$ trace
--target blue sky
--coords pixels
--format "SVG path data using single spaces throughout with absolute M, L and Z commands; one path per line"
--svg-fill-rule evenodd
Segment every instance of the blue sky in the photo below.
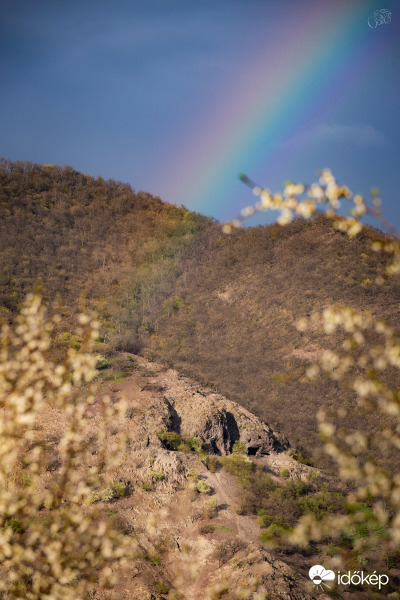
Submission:
M 135 190 L 145 190 L 164 199 L 213 216 L 221 221 L 234 217 L 241 208 L 253 201 L 252 193 L 236 179 L 237 170 L 245 170 L 249 176 L 276 192 L 287 178 L 312 183 L 319 168 L 330 167 L 339 180 L 355 191 L 367 194 L 372 184 L 380 188 L 385 214 L 400 227 L 399 179 L 400 135 L 400 12 L 395 3 L 353 0 L 278 0 L 181 0 L 55 1 L 0 0 L 0 65 L 1 69 L 0 120 L 0 155 L 11 159 L 71 166 L 90 175 L 129 182 Z M 354 43 L 343 56 L 343 40 L 338 39 L 337 55 L 342 61 L 331 90 L 328 76 L 320 81 L 323 91 L 318 109 L 309 114 L 313 99 L 302 92 L 301 81 L 292 88 L 303 104 L 290 131 L 283 128 L 274 140 L 264 141 L 274 161 L 263 160 L 262 140 L 254 140 L 254 148 L 260 149 L 260 160 L 254 160 L 255 153 L 248 153 L 241 164 L 224 165 L 226 175 L 215 188 L 206 188 L 200 200 L 189 186 L 201 186 L 201 169 L 207 170 L 215 160 L 212 151 L 201 158 L 196 153 L 197 140 L 212 146 L 217 118 L 223 132 L 224 110 L 233 100 L 247 102 L 253 88 L 245 89 L 246 72 L 251 74 L 257 59 L 257 49 L 265 53 L 259 63 L 260 77 L 271 78 L 271 86 L 277 82 L 274 61 L 286 50 L 291 30 L 294 40 L 289 50 L 295 54 L 297 40 L 304 45 L 303 28 L 317 22 L 318 50 L 323 50 L 324 39 L 319 12 L 332 6 L 333 14 L 346 15 L 353 1 L 355 9 Z M 366 18 L 382 7 L 391 10 L 391 22 L 370 29 Z M 250 219 L 249 224 L 274 221 L 275 213 Z M 334 66 L 335 52 L 326 57 L 326 73 Z M 264 41 L 269 37 L 274 40 L 270 53 Z M 236 124 L 232 115 L 228 132 L 234 132 Z M 194 177 L 187 161 L 194 163 Z M 262 94 L 258 101 L 262 111 Z M 251 137 L 245 142 L 251 147 Z M 199 159 L 199 174 L 195 168 Z

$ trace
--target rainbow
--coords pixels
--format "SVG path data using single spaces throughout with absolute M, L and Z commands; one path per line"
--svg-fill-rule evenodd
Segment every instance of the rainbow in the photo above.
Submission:
M 285 160 L 285 153 L 280 147 L 284 141 L 326 118 L 333 106 L 345 100 L 362 81 L 368 69 L 381 59 L 370 51 L 371 30 L 366 21 L 374 10 L 382 8 L 392 9 L 393 1 L 387 0 L 380 7 L 375 0 L 325 0 L 315 4 L 311 19 L 309 10 L 305 16 L 301 2 L 296 2 L 280 16 L 276 12 L 272 19 L 279 19 L 279 26 L 267 28 L 265 39 L 258 39 L 237 67 L 235 76 L 225 84 L 218 97 L 204 113 L 190 134 L 191 141 L 177 156 L 169 171 L 169 180 L 166 185 L 167 199 L 202 213 L 214 215 L 218 218 L 233 218 L 243 205 L 243 197 L 249 202 L 248 191 L 241 192 L 236 173 L 245 171 L 252 178 L 260 177 L 260 183 L 266 185 L 266 176 Z M 324 167 L 330 165 L 316 165 L 316 169 Z

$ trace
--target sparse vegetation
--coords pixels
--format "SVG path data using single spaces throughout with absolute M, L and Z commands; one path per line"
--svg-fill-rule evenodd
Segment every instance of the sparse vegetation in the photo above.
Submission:
M 156 588 L 157 586 L 158 591 L 162 594 L 168 594 L 169 590 L 169 587 L 163 582 L 158 582 Z
M 112 580 L 110 565 L 117 565 L 136 548 L 130 539 L 114 527 L 109 519 L 105 519 L 102 509 L 90 503 L 94 493 L 107 499 L 108 489 L 112 495 L 120 496 L 126 490 L 121 481 L 114 481 L 112 488 L 107 487 L 107 471 L 116 467 L 124 455 L 123 438 L 110 435 L 111 421 L 122 413 L 123 404 L 111 405 L 107 398 L 97 401 L 98 410 L 104 410 L 104 417 L 90 436 L 92 398 L 90 384 L 95 374 L 95 357 L 91 350 L 97 331 L 97 322 L 83 314 L 79 315 L 79 346 L 68 344 L 62 361 L 55 362 L 50 334 L 59 318 L 47 319 L 39 297 L 31 295 L 27 299 L 13 329 L 5 325 L 1 333 L 0 406 L 3 416 L 0 434 L 0 474 L 1 504 L 0 517 L 1 595 L 8 600 L 21 597 L 33 600 L 48 597 L 57 600 L 75 599 L 92 589 L 94 583 L 105 586 Z M 48 472 L 48 449 L 40 436 L 42 417 L 54 411 L 62 428 L 53 440 L 60 458 L 60 464 L 56 474 Z
M 153 481 L 163 481 L 165 478 L 165 474 L 160 471 L 154 470 L 155 469 L 150 469 L 150 474 Z
M 199 437 L 185 439 L 174 431 L 158 431 L 164 449 L 187 453 L 168 457 L 193 464 L 192 449 L 213 474 L 220 463 L 242 486 L 237 508 L 239 515 L 257 515 L 262 541 L 287 547 L 290 541 L 303 556 L 318 551 L 338 565 L 343 556 L 354 569 L 367 566 L 372 557 L 383 568 L 392 569 L 398 560 L 398 482 L 391 473 L 398 460 L 398 375 L 400 342 L 396 331 L 399 279 L 388 277 L 399 269 L 399 243 L 375 230 L 357 227 L 363 200 L 356 201 L 356 212 L 350 220 L 332 214 L 234 233 L 224 238 L 218 225 L 185 209 L 173 207 L 123 185 L 83 176 L 72 169 L 2 161 L 0 165 L 0 224 L 4 265 L 0 282 L 0 323 L 5 324 L 0 372 L 1 407 L 7 416 L 0 434 L 1 532 L 0 594 L 6 599 L 73 598 L 89 593 L 93 586 L 109 585 L 112 572 L 132 550 L 133 526 L 115 511 L 105 510 L 132 493 L 130 480 L 117 469 L 125 445 L 117 422 L 123 412 L 123 401 L 94 398 L 90 381 L 95 377 L 99 388 L 112 381 L 113 395 L 137 367 L 135 359 L 117 351 L 141 352 L 156 357 L 239 401 L 284 432 L 297 447 L 291 454 L 301 465 L 316 465 L 323 471 L 310 470 L 305 481 L 295 480 L 292 467 L 280 469 L 281 480 L 269 476 L 257 461 L 249 459 L 245 444 L 236 441 L 229 456 L 208 455 Z M 169 551 L 150 519 L 148 524 L 141 522 L 137 530 L 145 537 L 147 568 L 157 569 L 152 585 L 161 594 L 177 594 L 177 586 L 164 583 L 164 554 Z M 146 450 L 142 474 L 134 481 L 142 501 L 157 507 L 157 492 L 168 487 L 170 477 L 155 457 L 159 449 Z M 227 525 L 204 523 L 197 529 L 201 535 L 213 534 L 212 542 L 225 534 L 230 538 L 217 546 L 214 557 L 220 569 L 243 548 Z M 194 469 L 188 475 L 191 499 L 201 518 L 219 518 L 217 498 L 200 499 L 214 491 Z M 24 295 L 37 282 L 48 299 L 58 298 L 60 317 L 47 322 L 36 296 L 23 305 Z M 41 415 L 51 412 L 63 428 L 49 441 L 41 431 Z M 101 325 L 81 311 L 75 298 L 78 287 L 86 294 L 86 308 L 96 305 L 101 315 Z M 333 469 L 336 461 L 348 485 L 339 492 L 330 478 L 327 485 L 323 468 Z M 171 544 L 184 556 L 191 554 L 177 537 Z M 134 407 L 126 415 L 131 426 L 140 411 Z M 221 585 L 213 595 L 220 598 L 232 592 Z M 23 308 L 17 327 L 9 327 L 15 314 Z M 295 206 L 292 183 L 285 192 Z M 392 256 L 386 275 L 384 253 Z M 373 305 L 378 318 L 362 310 Z M 312 387 L 299 385 L 319 377 Z M 329 247 L 329 253 L 321 259 L 321 249 Z M 79 328 L 73 329 L 74 317 L 79 318 Z M 323 448 L 327 447 L 331 458 L 324 458 Z M 347 196 L 343 186 L 334 192 Z M 314 421 L 318 419 L 321 441 Z
M 330 348 L 319 353 L 318 357 L 306 372 L 307 379 L 314 381 L 323 375 L 333 382 L 354 391 L 357 397 L 357 416 L 378 418 L 378 428 L 373 431 L 365 430 L 360 423 L 354 428 L 349 427 L 349 411 L 343 406 L 320 409 L 317 415 L 320 435 L 326 446 L 327 453 L 337 462 L 341 479 L 351 481 L 351 490 L 346 499 L 346 514 L 338 516 L 330 514 L 336 500 L 323 489 L 301 501 L 302 509 L 306 511 L 290 535 L 278 531 L 279 527 L 269 526 L 266 535 L 305 545 L 311 541 L 323 540 L 332 535 L 351 542 L 351 549 L 357 553 L 360 565 L 369 563 L 365 552 L 379 546 L 387 550 L 398 544 L 400 525 L 400 501 L 398 475 L 388 468 L 382 468 L 400 447 L 398 417 L 400 413 L 398 388 L 400 361 L 400 340 L 395 330 L 383 320 L 349 306 L 334 305 L 299 320 L 296 326 L 301 333 L 318 328 L 328 335 L 334 333 L 342 343 L 335 352 Z M 337 230 L 346 234 L 353 240 L 363 229 L 360 219 L 365 214 L 373 215 L 398 237 L 400 233 L 382 216 L 377 189 L 371 190 L 372 206 L 368 205 L 360 195 L 355 195 L 345 186 L 339 186 L 329 170 L 325 169 L 321 174 L 319 182 L 307 188 L 302 184 L 287 183 L 283 197 L 280 193 L 275 196 L 252 183 L 245 175 L 243 179 L 261 199 L 259 203 L 242 212 L 243 218 L 257 210 L 276 208 L 281 211 L 280 224 L 285 225 L 293 219 L 294 213 L 312 217 L 320 203 L 327 205 L 326 216 Z M 375 279 L 375 283 L 381 286 L 392 276 L 400 273 L 400 239 L 381 237 L 373 242 L 373 249 L 389 254 L 389 260 Z M 337 214 L 340 197 L 352 201 L 351 217 L 345 218 Z M 227 234 L 240 223 L 239 219 L 223 226 Z
M 178 450 L 183 443 L 183 439 L 176 433 L 172 431 L 167 432 L 161 432 L 157 434 L 159 438 L 164 444 L 167 449 L 172 450 Z
M 334 462 L 325 454 L 315 426 L 315 411 L 340 406 L 347 409 L 346 426 L 356 431 L 362 418 L 365 430 L 375 431 L 376 423 L 370 415 L 354 411 L 354 399 L 350 391 L 322 378 L 310 388 L 299 384 L 305 377 L 308 358 L 315 356 L 326 343 L 326 334 L 316 328 L 303 332 L 296 331 L 292 324 L 298 319 L 335 303 L 345 303 L 359 310 L 374 305 L 379 316 L 396 326 L 397 316 L 396 299 L 400 292 L 398 278 L 393 278 L 378 286 L 376 279 L 384 267 L 385 257 L 370 247 L 374 239 L 391 240 L 376 230 L 366 226 L 351 242 L 345 232 L 333 229 L 322 214 L 308 221 L 299 218 L 284 226 L 278 224 L 235 231 L 229 236 L 222 235 L 220 226 L 199 215 L 164 203 L 148 194 L 134 192 L 125 184 L 86 177 L 69 167 L 48 168 L 28 163 L 3 160 L 0 166 L 0 242 L 5 269 L 0 282 L 0 314 L 9 322 L 27 292 L 40 280 L 45 296 L 51 300 L 57 298 L 62 319 L 54 333 L 70 332 L 74 314 L 79 311 L 77 289 L 85 293 L 88 305 L 97 305 L 101 316 L 101 329 L 96 350 L 107 362 L 115 349 L 147 352 L 239 402 L 283 433 L 312 463 L 323 469 L 332 468 Z M 123 382 L 129 375 L 128 369 L 99 369 L 101 380 Z M 333 351 L 342 343 L 338 336 L 328 341 Z M 395 464 L 394 450 L 383 466 Z M 285 378 L 284 383 L 272 380 L 277 372 Z M 372 283 L 366 286 L 359 285 L 368 278 Z M 163 312 L 164 301 L 172 306 Z

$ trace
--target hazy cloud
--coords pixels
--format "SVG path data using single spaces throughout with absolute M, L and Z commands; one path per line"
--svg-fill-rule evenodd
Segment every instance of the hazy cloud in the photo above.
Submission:
M 343 142 L 362 147 L 380 146 L 385 144 L 387 140 L 383 133 L 370 125 L 361 123 L 353 125 L 325 124 L 321 124 L 309 130 L 300 132 L 285 142 L 284 146 L 293 149 L 297 149 L 306 146 L 313 146 L 328 142 L 334 143 Z

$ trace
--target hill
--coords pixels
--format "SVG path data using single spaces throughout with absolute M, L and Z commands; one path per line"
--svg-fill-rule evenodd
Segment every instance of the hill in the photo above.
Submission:
M 140 326 L 144 316 L 143 309 L 150 292 L 152 296 L 150 303 L 156 302 L 173 291 L 173 282 L 180 269 L 180 265 L 201 231 L 205 233 L 212 224 L 210 219 L 167 203 L 144 192 L 135 192 L 129 185 L 80 173 L 68 166 L 42 165 L 0 159 L 0 241 L 1 263 L 0 294 L 0 318 L 7 321 L 15 314 L 27 292 L 37 285 L 46 299 L 56 303 L 65 321 L 60 327 L 68 331 L 82 295 L 90 307 L 100 308 L 109 333 L 117 345 L 116 337 L 122 333 L 122 325 L 136 331 Z
M 371 249 L 371 241 L 382 232 L 367 227 L 354 240 L 335 230 L 321 216 L 310 222 L 300 219 L 285 227 L 274 225 L 239 230 L 230 235 L 223 235 L 220 225 L 201 215 L 165 203 L 144 192 L 135 192 L 128 185 L 82 174 L 70 168 L 8 161 L 3 159 L 0 165 L 0 200 L 1 254 L 0 309 L 3 320 L 9 320 L 27 292 L 40 282 L 46 298 L 57 303 L 63 319 L 56 329 L 60 344 L 79 343 L 70 332 L 81 294 L 86 296 L 86 303 L 101 311 L 102 333 L 97 349 L 106 357 L 116 350 L 139 352 L 173 367 L 238 402 L 279 431 L 310 461 L 322 468 L 330 467 L 317 434 L 315 414 L 321 406 L 341 405 L 349 409 L 346 426 L 359 426 L 360 415 L 356 409 L 354 393 L 322 379 L 312 386 L 303 382 L 306 365 L 326 347 L 336 349 L 341 342 L 340 336 L 330 339 L 318 330 L 301 334 L 294 326 L 297 319 L 336 303 L 345 303 L 355 308 L 368 309 L 397 328 L 400 286 L 398 276 L 379 286 L 374 282 L 386 259 Z M 364 424 L 369 431 L 385 426 L 371 415 Z
M 186 267 L 186 274 L 177 281 L 176 293 L 180 299 L 173 310 L 166 311 L 153 334 L 149 345 L 154 356 L 224 393 L 270 423 L 316 464 L 325 467 L 329 466 L 316 431 L 316 413 L 319 408 L 339 404 L 349 409 L 346 427 L 358 427 L 361 416 L 355 408 L 355 394 L 329 381 L 320 380 L 312 385 L 303 382 L 307 365 L 326 348 L 337 350 L 344 338 L 340 336 L 328 336 L 317 329 L 304 333 L 298 331 L 294 325 L 300 317 L 310 315 L 334 304 L 345 304 L 357 309 L 370 310 L 375 316 L 385 318 L 392 327 L 398 326 L 400 287 L 398 277 L 378 286 L 374 281 L 382 269 L 385 259 L 371 249 L 371 241 L 381 233 L 367 226 L 357 238 L 350 240 L 346 234 L 336 231 L 321 216 L 314 221 L 299 220 L 285 227 L 274 225 L 241 230 L 231 235 L 215 237 L 200 261 L 196 256 Z M 371 416 L 365 426 L 371 431 L 384 425 Z

